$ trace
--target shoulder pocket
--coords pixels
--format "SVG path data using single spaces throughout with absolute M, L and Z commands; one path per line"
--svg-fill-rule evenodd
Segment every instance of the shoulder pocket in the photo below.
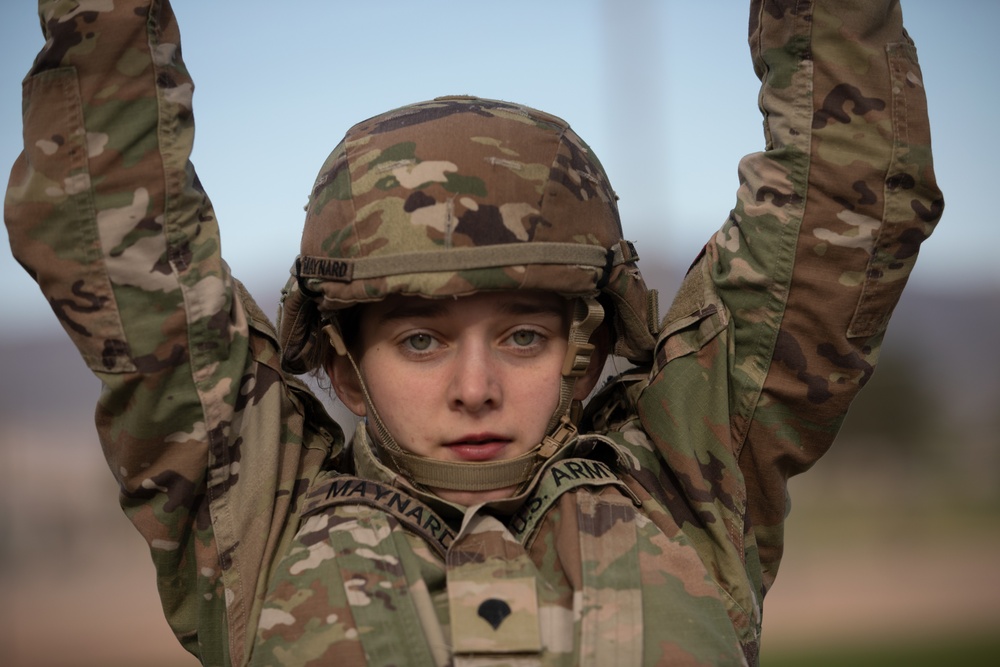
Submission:
M 685 277 L 664 319 L 656 342 L 655 353 L 656 364 L 661 367 L 671 360 L 698 351 L 728 325 L 728 312 L 712 287 L 712 283 L 707 274 L 709 265 L 703 256 L 691 269 Z
M 237 294 L 247 316 L 248 322 L 251 327 L 271 339 L 277 348 L 277 334 L 273 324 L 256 302 L 241 281 L 234 278 L 233 283 Z

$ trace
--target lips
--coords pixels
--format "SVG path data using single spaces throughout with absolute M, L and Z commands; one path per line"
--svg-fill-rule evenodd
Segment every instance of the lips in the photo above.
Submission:
M 461 460 L 468 461 L 486 461 L 498 458 L 506 446 L 510 443 L 511 439 L 495 434 L 485 433 L 487 434 L 470 434 L 445 444 L 445 447 Z

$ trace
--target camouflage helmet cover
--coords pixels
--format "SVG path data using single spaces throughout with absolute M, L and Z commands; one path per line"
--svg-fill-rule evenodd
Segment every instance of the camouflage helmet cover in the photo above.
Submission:
M 615 352 L 639 363 L 649 358 L 657 323 L 656 294 L 648 291 L 637 268 L 634 247 L 623 239 L 615 195 L 597 158 L 563 119 L 512 103 L 469 97 L 444 97 L 391 111 L 354 125 L 324 163 L 310 197 L 299 256 L 283 296 L 279 322 L 284 368 L 293 372 L 307 372 L 321 363 L 315 339 L 323 319 L 330 312 L 397 294 L 431 297 L 455 297 L 484 291 L 510 289 L 541 289 L 569 297 L 608 294 L 613 310 Z

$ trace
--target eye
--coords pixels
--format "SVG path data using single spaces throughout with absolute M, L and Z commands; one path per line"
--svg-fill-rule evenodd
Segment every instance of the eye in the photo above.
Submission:
M 527 347 L 539 342 L 540 338 L 540 334 L 534 330 L 523 329 L 515 332 L 511 335 L 510 339 L 516 346 Z
M 404 344 L 410 349 L 416 351 L 425 351 L 430 350 L 434 342 L 433 337 L 426 333 L 417 333 L 407 337 L 404 341 Z

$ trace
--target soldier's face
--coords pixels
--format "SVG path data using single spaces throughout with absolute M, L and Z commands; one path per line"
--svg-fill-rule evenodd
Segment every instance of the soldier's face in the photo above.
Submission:
M 471 462 L 510 459 L 531 450 L 546 434 L 546 426 L 558 403 L 561 371 L 567 348 L 569 302 L 560 297 L 546 293 L 512 291 L 474 295 L 457 299 L 430 300 L 417 297 L 395 297 L 362 307 L 359 320 L 360 366 L 374 406 L 399 445 L 410 452 L 433 459 Z M 364 415 L 367 409 L 355 376 L 346 359 L 338 359 L 330 376 L 339 397 L 355 414 Z M 488 492 L 463 492 L 435 489 L 441 497 L 464 505 L 509 496 L 514 487 Z M 585 397 L 597 379 L 581 378 L 575 387 L 577 396 Z

